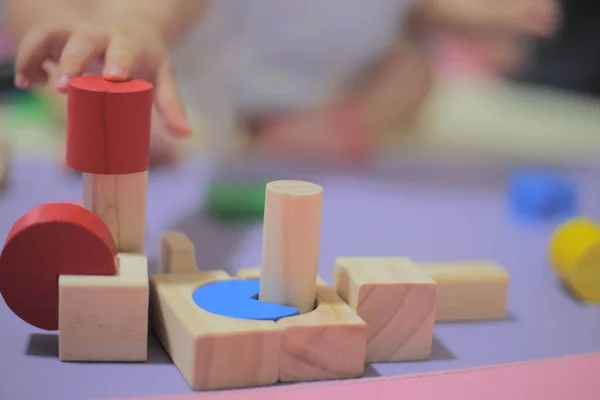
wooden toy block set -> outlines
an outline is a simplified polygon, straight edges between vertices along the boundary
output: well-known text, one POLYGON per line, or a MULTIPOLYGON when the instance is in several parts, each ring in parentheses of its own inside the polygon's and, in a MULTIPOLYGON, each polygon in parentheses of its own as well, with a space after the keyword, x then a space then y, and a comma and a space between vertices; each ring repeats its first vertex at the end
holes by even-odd
POLYGON ((147 359, 149 326, 194 391, 259 386, 276 383, 362 377, 366 363, 426 360, 431 352, 435 321, 464 321, 502 319, 506 313, 509 279, 505 270, 491 262, 416 263, 405 257, 341 257, 336 260, 332 287, 318 275, 323 188, 313 183, 298 181, 278 181, 267 183, 261 265, 257 268, 241 269, 234 278, 222 270, 198 271, 193 243, 181 232, 165 232, 161 238, 160 273, 150 277, 144 246, 152 93, 152 86, 144 81, 109 82, 93 75, 72 79, 68 94, 67 164, 83 174, 83 205, 61 203, 43 204, 21 217, 12 227, 0 256, 0 289, 7 306, 22 320, 40 329, 59 331, 59 356, 62 361, 143 362, 147 359))

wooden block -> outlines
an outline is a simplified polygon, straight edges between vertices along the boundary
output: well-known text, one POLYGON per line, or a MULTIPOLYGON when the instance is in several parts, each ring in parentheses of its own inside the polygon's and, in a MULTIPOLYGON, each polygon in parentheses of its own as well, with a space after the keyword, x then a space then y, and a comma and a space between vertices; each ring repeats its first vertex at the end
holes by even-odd
POLYGON ((437 294, 437 284, 408 258, 361 258, 341 257, 335 261, 334 285, 338 294, 367 324, 367 362, 387 362, 421 360, 429 357, 432 345, 437 294))
POLYGON ((277 181, 266 184, 266 194, 261 272, 259 300, 294 307, 304 313, 314 310, 319 251, 323 194, 323 188, 312 183, 297 181, 277 181))
POLYGON ((468 262, 419 263, 419 267, 433 279, 438 284, 438 297, 436 315, 436 322, 449 321, 488 320, 504 318, 506 314, 509 280, 509 275, 503 268, 491 262, 481 261, 468 262))
POLYGON ((212 271, 181 274, 156 275, 151 278, 151 317, 153 328, 162 344, 193 390, 207 390, 248 387, 272 384, 277 381, 280 358, 281 330, 275 322, 235 319, 212 314, 201 309, 192 301, 192 294, 198 287, 218 280, 229 279, 229 275, 223 271, 212 271))
POLYGON ((67 108, 67 164, 75 170, 92 174, 121 175, 142 172, 149 169, 151 120, 153 97, 153 85, 148 82, 132 79, 120 82, 109 81, 100 76, 86 76, 73 77, 69 82, 67 108))
POLYGON ((174 231, 162 233, 161 238, 159 273, 187 273, 197 271, 195 255, 195 247, 192 241, 182 232, 174 231))
MULTIPOLYGON (((225 271, 193 272, 184 272, 190 267, 189 258, 183 257, 165 258, 170 264, 165 265, 166 270, 181 271, 180 273, 156 275, 151 277, 150 284, 151 288, 150 305, 152 326, 158 338, 182 374, 194 390, 209 390, 258 386, 276 383, 278 378, 282 332, 275 322, 237 319, 225 317, 207 312, 196 305, 192 298, 194 291, 203 285, 216 281, 231 278, 225 271)), ((179 243, 186 243, 185 250, 191 242, 182 238, 182 234, 166 236, 173 238, 179 237, 179 243)), ((162 243, 172 243, 167 240, 162 243)))
POLYGON ((118 271, 116 276, 91 276, 61 275, 58 280, 59 292, 59 356, 62 361, 124 361, 128 362, 143 361, 147 360, 148 314, 149 291, 147 259, 144 255, 120 253, 118 257, 118 271))
POLYGON ((249 268, 243 268, 238 270, 236 274, 236 277, 242 279, 259 279, 260 277, 260 267, 251 267, 249 268))
POLYGON ((83 173, 84 206, 100 217, 109 228, 113 236, 119 252, 132 253, 144 253, 146 209, 148 171, 123 175, 106 175, 83 173))
MULTIPOLYGON (((334 291, 323 279, 316 278, 316 308, 312 311, 302 315, 284 318, 277 321, 277 325, 283 329, 283 335, 279 376, 279 380, 285 382, 322 380, 359 377, 363 375, 364 369, 367 334, 367 326, 334 291)), ((257 279, 261 276, 258 268, 241 270, 237 273, 238 278, 257 279)))

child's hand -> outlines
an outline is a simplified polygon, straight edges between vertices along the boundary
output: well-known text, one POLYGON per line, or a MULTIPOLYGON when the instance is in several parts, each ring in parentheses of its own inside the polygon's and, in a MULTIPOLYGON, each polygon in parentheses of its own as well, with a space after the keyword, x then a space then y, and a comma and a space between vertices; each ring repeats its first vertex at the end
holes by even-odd
POLYGON ((187 122, 180 96, 175 84, 169 52, 165 41, 149 22, 139 19, 128 17, 126 21, 110 18, 75 23, 71 22, 54 23, 33 29, 23 38, 17 55, 15 83, 18 88, 26 88, 34 84, 54 84, 59 91, 66 91, 70 79, 88 72, 95 62, 103 61, 102 75, 109 80, 119 81, 126 80, 134 76, 151 81, 155 86, 155 104, 167 127, 172 134, 182 136, 189 134, 191 130, 187 122), (56 64, 56 79, 52 83, 45 65, 49 62, 56 64))
POLYGON ((301 157, 305 159, 316 159, 327 160, 342 163, 359 164, 365 162, 373 155, 376 138, 368 127, 357 109, 350 107, 333 107, 323 110, 317 110, 302 114, 285 117, 273 121, 258 123, 251 127, 257 149, 266 152, 286 157, 301 157))

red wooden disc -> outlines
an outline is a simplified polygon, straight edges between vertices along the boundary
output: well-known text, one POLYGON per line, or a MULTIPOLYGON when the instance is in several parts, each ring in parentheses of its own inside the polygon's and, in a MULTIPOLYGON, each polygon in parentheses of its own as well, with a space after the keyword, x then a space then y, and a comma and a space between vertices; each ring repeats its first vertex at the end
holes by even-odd
POLYGON ((81 172, 100 174, 128 174, 146 171, 149 167, 151 119, 153 87, 150 83, 140 80, 131 80, 123 82, 114 82, 108 81, 99 76, 82 76, 71 80, 68 90, 67 147, 67 166, 81 172))
POLYGON ((92 212, 78 205, 66 203, 52 203, 42 205, 29 211, 14 224, 7 238, 0 257, 0 291, 8 307, 24 321, 40 329, 51 330, 58 330, 58 275, 113 275, 117 272, 115 261, 117 253, 116 245, 107 226, 92 212))

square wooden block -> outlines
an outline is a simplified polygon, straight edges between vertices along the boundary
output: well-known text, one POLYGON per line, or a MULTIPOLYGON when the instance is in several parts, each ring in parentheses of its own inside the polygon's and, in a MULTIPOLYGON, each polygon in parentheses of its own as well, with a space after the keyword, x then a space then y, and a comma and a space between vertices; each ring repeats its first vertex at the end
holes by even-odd
POLYGON ((62 361, 147 361, 149 287, 147 258, 143 255, 122 253, 118 255, 118 273, 114 276, 85 276, 63 275, 59 277, 59 356, 62 361))
POLYGON ((211 271, 207 272, 185 272, 151 276, 151 319, 154 330, 162 344, 193 390, 208 390, 269 385, 277 382, 279 368, 282 331, 275 322, 237 319, 213 314, 202 309, 194 303, 192 296, 196 289, 209 283, 231 278, 225 271, 211 271))
POLYGON ((367 257, 363 258, 343 257, 335 261, 334 285, 338 294, 367 324, 367 362, 388 362, 422 360, 429 357, 432 345, 437 297, 437 285, 431 278, 408 258, 387 258, 367 257))
MULTIPOLYGON (((279 372, 279 380, 283 382, 307 381, 361 377, 364 372, 367 332, 367 325, 335 292, 326 282, 319 278, 317 282, 315 310, 301 315, 284 318, 277 321, 277 325, 283 330, 279 372)), ((261 271, 257 268, 239 270, 237 277, 251 279, 258 279, 261 271)))

